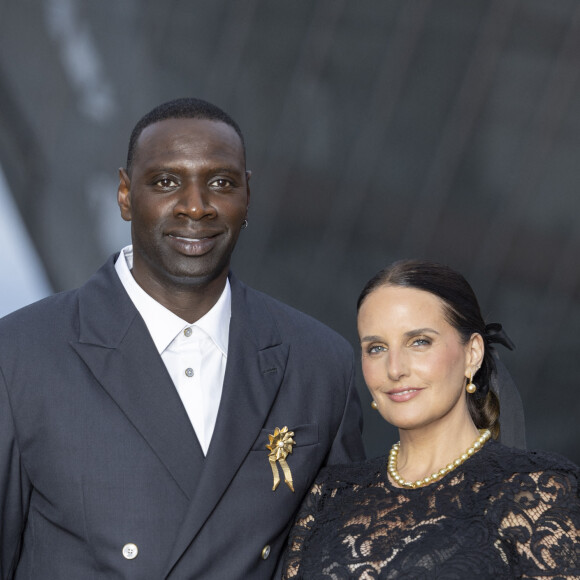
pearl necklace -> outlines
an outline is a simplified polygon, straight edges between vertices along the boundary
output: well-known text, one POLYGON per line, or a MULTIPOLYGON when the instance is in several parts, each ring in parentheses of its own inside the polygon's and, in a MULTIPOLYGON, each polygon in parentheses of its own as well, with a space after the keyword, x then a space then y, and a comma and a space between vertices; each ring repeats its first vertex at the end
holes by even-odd
POLYGON ((481 429, 479 438, 463 454, 454 461, 450 463, 445 467, 425 478, 414 481, 407 481, 399 475, 397 468, 397 460, 400 447, 400 442, 393 445, 390 451, 389 455, 388 472, 396 483, 405 488, 416 488, 424 486, 437 481, 463 463, 480 449, 491 436, 491 431, 488 429, 481 429))

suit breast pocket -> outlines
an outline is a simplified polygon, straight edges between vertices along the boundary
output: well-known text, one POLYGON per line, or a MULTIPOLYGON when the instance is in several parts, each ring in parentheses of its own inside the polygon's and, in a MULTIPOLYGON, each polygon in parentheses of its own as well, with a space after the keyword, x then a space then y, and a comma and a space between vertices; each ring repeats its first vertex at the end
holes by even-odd
MULTIPOLYGON (((293 446, 294 449, 300 447, 312 445, 317 445, 319 441, 318 434, 318 424, 314 423, 294 426, 288 425, 288 430, 294 433, 292 437, 295 443, 293 446)), ((269 444, 269 435, 274 435, 276 427, 272 427, 262 429, 252 448, 252 451, 262 451, 266 450, 266 445, 269 444)), ((280 426, 282 429, 284 426, 280 426)))
MULTIPOLYGON (((288 493, 298 501, 309 489, 324 460, 324 453, 319 444, 319 424, 287 425, 289 431, 293 432, 292 438, 295 443, 291 446, 293 451, 284 458, 291 474, 294 488, 296 493, 292 494, 283 483, 275 495, 271 492, 274 480, 273 470, 277 472, 283 482, 285 477, 282 466, 279 462, 270 463, 269 458, 270 450, 265 446, 270 443, 269 435, 274 435, 276 426, 262 429, 251 450, 248 465, 252 465, 253 476, 257 479, 255 487, 264 491, 271 501, 284 497, 288 498, 288 493)), ((285 425, 279 425, 281 429, 285 425)))

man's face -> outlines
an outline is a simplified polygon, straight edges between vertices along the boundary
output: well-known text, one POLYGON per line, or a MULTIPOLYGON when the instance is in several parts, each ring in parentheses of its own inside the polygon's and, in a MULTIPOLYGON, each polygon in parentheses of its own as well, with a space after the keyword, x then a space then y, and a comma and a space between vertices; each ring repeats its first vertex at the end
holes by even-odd
POLYGON ((232 253, 248 209, 249 191, 243 147, 240 138, 232 127, 220 121, 184 118, 163 120, 145 128, 138 139, 130 176, 122 169, 118 197, 122 218, 131 222, 133 250, 133 275, 145 290, 164 289, 178 285, 193 285, 201 287, 218 278, 226 278, 232 253))

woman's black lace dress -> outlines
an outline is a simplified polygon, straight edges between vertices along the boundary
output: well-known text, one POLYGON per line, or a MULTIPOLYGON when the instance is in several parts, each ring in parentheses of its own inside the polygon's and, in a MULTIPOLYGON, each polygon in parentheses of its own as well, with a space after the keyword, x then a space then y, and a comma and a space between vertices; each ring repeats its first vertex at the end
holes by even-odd
POLYGON ((289 539, 283 578, 326 579, 429 579, 580 578, 580 501, 578 485, 580 470, 564 458, 553 454, 524 452, 490 441, 476 454, 438 482, 418 489, 401 489, 393 486, 387 476, 387 456, 356 464, 330 467, 324 470, 302 505, 289 539))

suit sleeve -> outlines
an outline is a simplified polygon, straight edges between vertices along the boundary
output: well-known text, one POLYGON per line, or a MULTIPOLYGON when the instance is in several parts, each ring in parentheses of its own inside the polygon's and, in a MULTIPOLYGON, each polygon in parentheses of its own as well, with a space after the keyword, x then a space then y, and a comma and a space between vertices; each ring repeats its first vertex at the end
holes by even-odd
POLYGON ((351 358, 350 373, 350 377, 347 377, 347 388, 343 412, 339 427, 328 455, 325 464, 328 465, 353 462, 365 459, 365 454, 362 436, 363 421, 360 401, 355 383, 355 376, 354 353, 351 358))
POLYGON ((4 377, 0 368, 0 580, 7 580, 13 578, 14 572, 20 553, 22 533, 24 528, 30 491, 30 484, 23 471, 20 458, 20 453, 15 432, 15 427, 4 377))

